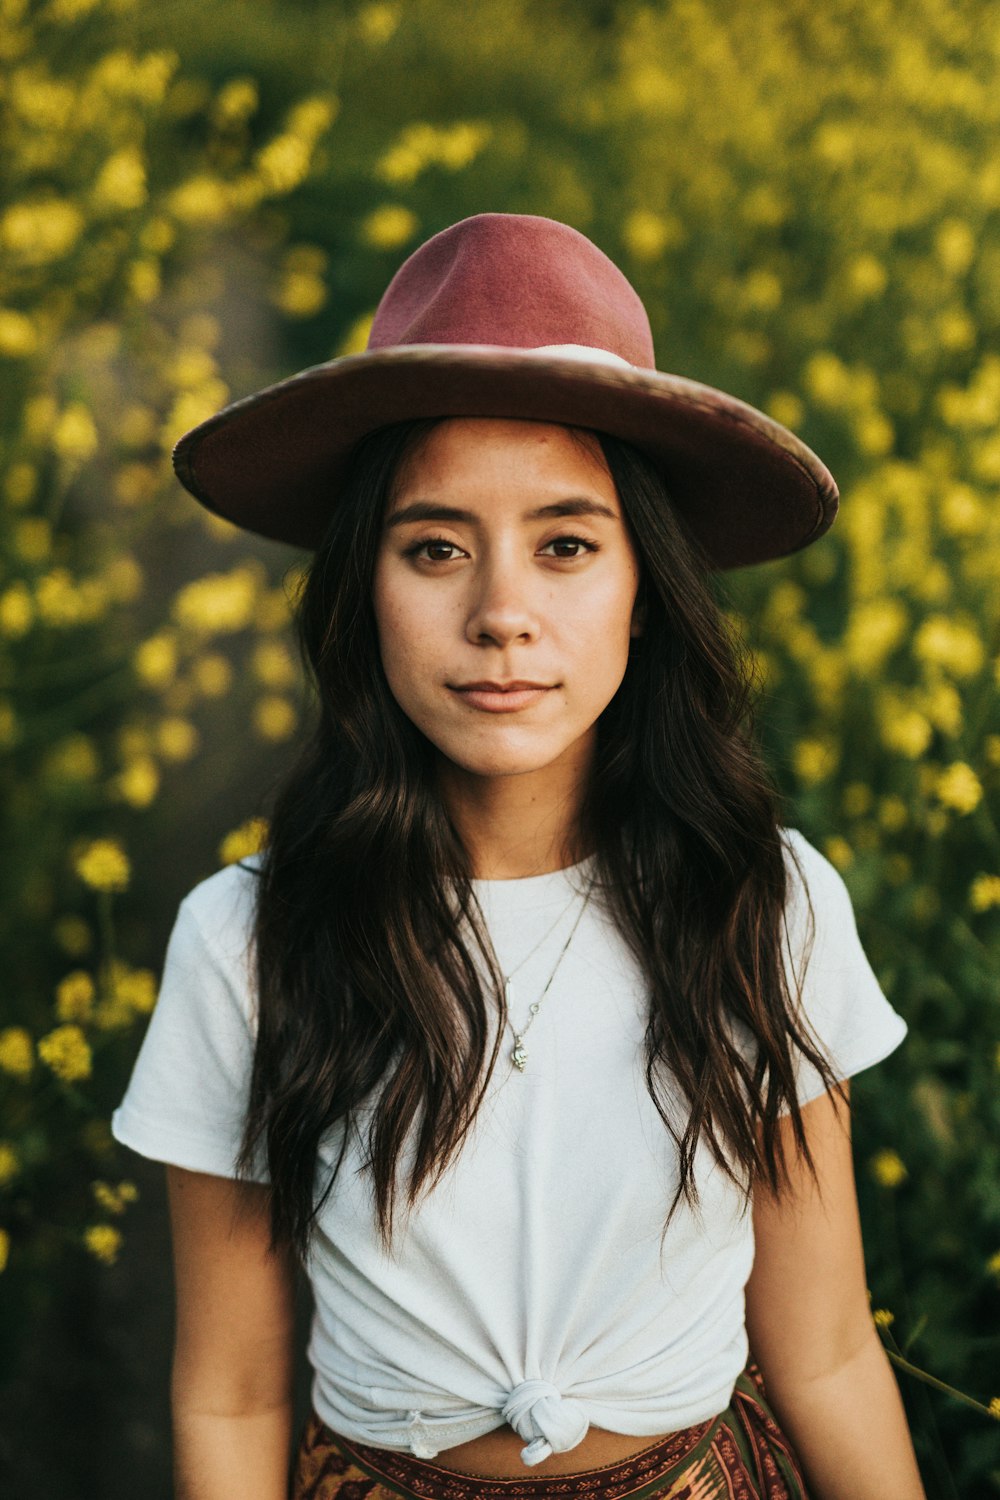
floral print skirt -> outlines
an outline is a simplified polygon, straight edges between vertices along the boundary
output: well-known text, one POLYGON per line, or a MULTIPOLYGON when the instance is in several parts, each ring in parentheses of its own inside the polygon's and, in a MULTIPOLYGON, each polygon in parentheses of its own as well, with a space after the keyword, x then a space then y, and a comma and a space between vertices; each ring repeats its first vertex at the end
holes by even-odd
POLYGON ((718 1416, 673 1433, 622 1461, 577 1473, 491 1479, 447 1470, 404 1451, 373 1447, 335 1436, 312 1411, 303 1430, 297 1454, 290 1500, 470 1500, 547 1500, 553 1497, 584 1497, 588 1500, 744 1500, 809 1500, 799 1462, 767 1402, 761 1373, 752 1359, 737 1380, 729 1407, 718 1416))

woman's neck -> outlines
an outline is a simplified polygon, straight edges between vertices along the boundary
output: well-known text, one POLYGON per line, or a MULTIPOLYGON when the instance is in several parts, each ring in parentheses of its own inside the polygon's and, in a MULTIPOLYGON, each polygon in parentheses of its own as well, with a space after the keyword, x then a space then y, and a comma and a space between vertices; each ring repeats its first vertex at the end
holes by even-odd
POLYGON ((492 777, 472 776, 452 763, 441 765, 439 787, 453 824, 469 854, 473 878, 487 880, 528 878, 566 868, 587 857, 593 851, 579 824, 581 777, 567 774, 570 769, 557 763, 532 772, 492 777))

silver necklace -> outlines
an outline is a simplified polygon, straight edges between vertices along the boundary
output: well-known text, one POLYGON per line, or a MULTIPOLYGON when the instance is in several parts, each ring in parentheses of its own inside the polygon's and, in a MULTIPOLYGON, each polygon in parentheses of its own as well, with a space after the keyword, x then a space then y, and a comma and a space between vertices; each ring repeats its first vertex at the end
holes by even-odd
MULTIPOLYGON (((593 876, 589 883, 585 897, 573 926, 539 999, 529 1006, 529 1018, 520 1032, 515 1030, 508 1014, 507 1020, 514 1037, 514 1045, 510 1054, 511 1063, 522 1073, 528 1059, 528 1054, 523 1044, 523 1039, 534 1020, 551 985, 560 964, 578 927, 590 898, 597 876, 593 876)), ((509 986, 513 973, 509 976, 504 976, 505 984, 505 998, 509 1007, 509 986)), ((535 952, 540 944, 536 944, 535 952)))
POLYGON ((524 958, 509 973, 504 976, 505 982, 509 982, 534 955, 545 942, 552 936, 567 914, 573 907, 580 893, 575 891, 570 900, 557 917, 550 927, 543 935, 524 958))

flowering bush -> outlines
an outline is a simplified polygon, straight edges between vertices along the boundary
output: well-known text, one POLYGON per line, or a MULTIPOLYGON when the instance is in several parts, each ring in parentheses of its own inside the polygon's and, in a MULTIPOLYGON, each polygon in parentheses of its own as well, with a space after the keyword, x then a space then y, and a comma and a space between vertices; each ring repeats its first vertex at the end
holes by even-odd
MULTIPOLYGON (((731 390, 798 431, 828 462, 842 489, 842 512, 829 535, 797 556, 719 579, 722 600, 755 649, 765 689, 761 730, 796 823, 845 874, 872 967, 911 1030, 904 1048, 854 1087, 856 1155, 875 1321, 889 1348, 967 1394, 978 1410, 901 1375, 923 1465, 941 1495, 1000 1493, 996 1328, 1000 1302, 1000 902, 1000 506, 1000 168, 995 148, 1000 58, 986 1, 728 5, 712 0, 532 9, 522 0, 492 0, 486 25, 450 0, 345 7, 326 55, 339 90, 292 91, 288 76, 317 77, 315 21, 292 4, 281 9, 283 52, 234 69, 149 7, 143 47, 120 45, 125 0, 4 8, 0 238, 0 768, 8 898, 0 923, 8 987, 0 1044, 0 1283, 32 1279, 69 1252, 113 1263, 133 1196, 97 1101, 117 1097, 155 993, 154 952, 118 953, 114 928, 142 871, 139 835, 184 775, 210 760, 213 710, 249 727, 262 753, 287 745, 297 726, 300 676, 286 636, 290 579, 232 528, 202 512, 168 477, 172 441, 227 400, 307 363, 364 347, 374 305, 394 269, 419 240, 465 214, 492 207, 549 214, 576 224, 624 267, 650 308, 659 366, 731 390)), ((268 6, 218 0, 211 23, 235 34, 268 6)), ((256 848, 266 828, 250 817, 219 845, 222 862, 256 848)))
MULTIPOLYGON (((296 254, 279 222, 267 220, 265 255, 254 244, 269 211, 304 182, 338 109, 333 95, 313 93, 293 101, 274 130, 254 128, 259 86, 240 76, 215 89, 187 75, 175 50, 127 48, 114 39, 123 1, 3 7, 0 181, 0 773, 5 875, 0 944, 7 982, 0 1034, 0 1260, 4 1347, 12 1354, 31 1309, 46 1305, 53 1266, 75 1251, 111 1265, 122 1243, 122 1217, 138 1192, 130 1180, 109 1181, 120 1161, 108 1129, 105 1101, 119 1092, 134 1034, 154 1007, 157 978, 117 952, 114 917, 134 878, 127 834, 173 776, 200 753, 199 704, 233 694, 263 743, 284 740, 296 726, 295 672, 285 639, 287 596, 253 554, 233 557, 234 528, 178 504, 167 457, 177 436, 230 398, 218 356, 223 337, 215 305, 228 294, 227 272, 255 295, 262 329, 279 320, 289 283, 273 286, 273 259, 296 254), (198 535, 201 555, 229 557, 224 565, 183 585, 161 611, 158 562, 181 533, 198 535), (250 668, 241 682, 226 646, 243 641, 250 668)), ((255 824, 220 857, 237 857, 261 832, 255 824)))

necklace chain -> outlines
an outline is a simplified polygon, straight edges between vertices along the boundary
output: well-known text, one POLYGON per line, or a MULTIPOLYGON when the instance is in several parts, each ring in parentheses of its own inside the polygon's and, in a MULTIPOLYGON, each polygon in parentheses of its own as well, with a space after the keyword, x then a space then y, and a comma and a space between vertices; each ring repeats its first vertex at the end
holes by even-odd
MULTIPOLYGON (((523 1044, 523 1039, 532 1024, 551 985, 562 960, 582 919, 593 889, 596 876, 592 876, 579 912, 541 995, 529 1007, 528 1020, 520 1031, 516 1030, 508 1015, 507 1020, 514 1037, 514 1045, 510 1053, 511 1063, 522 1073, 528 1059, 528 1054, 523 1044)), ((505 975, 505 997, 509 1004, 509 984, 515 970, 509 975, 505 975)), ((539 942, 531 952, 530 956, 541 946, 539 942)), ((517 966, 518 970, 528 960, 524 959, 517 966)), ((545 937, 551 936, 554 926, 545 937)))

